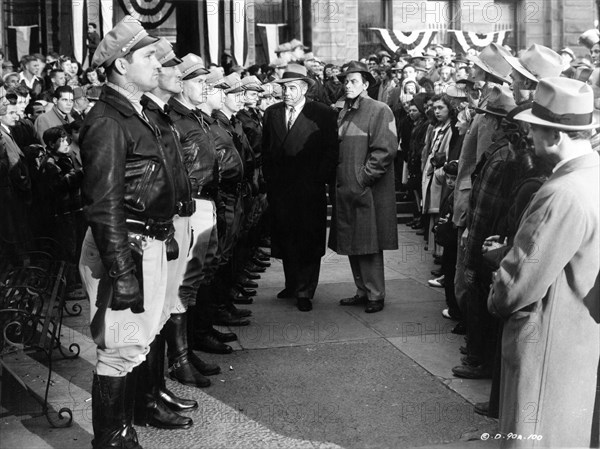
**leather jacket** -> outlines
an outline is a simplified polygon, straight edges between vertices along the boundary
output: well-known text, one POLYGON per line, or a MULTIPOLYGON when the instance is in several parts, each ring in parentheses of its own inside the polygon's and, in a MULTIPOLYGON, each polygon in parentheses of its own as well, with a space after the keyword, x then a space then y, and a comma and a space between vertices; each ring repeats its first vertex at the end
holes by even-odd
MULTIPOLYGON (((219 124, 219 120, 212 117, 210 125, 210 130, 214 138, 218 156, 219 170, 220 177, 219 186, 221 190, 229 191, 231 187, 242 182, 244 175, 244 167, 242 159, 236 147, 232 131, 219 124)), ((219 111, 217 111, 216 118, 220 115, 227 120, 224 115, 219 111)), ((202 113, 202 117, 208 122, 206 114, 202 113)))
POLYGON ((216 147, 213 135, 209 131, 210 124, 200 113, 191 110, 173 97, 169 102, 171 119, 179 134, 183 155, 183 159, 192 187, 194 197, 209 197, 216 200, 216 194, 218 190, 219 170, 216 147))
MULTIPOLYGON (((169 166, 179 166, 183 165, 182 149, 180 143, 180 136, 169 114, 164 110, 151 98, 143 96, 141 102, 144 108, 144 112, 152 123, 158 130, 160 134, 162 144, 169 166)), ((185 171, 179 170, 167 174, 173 178, 173 182, 176 190, 176 198, 178 202, 183 204, 191 201, 191 186, 189 180, 185 171)))
POLYGON ((142 221, 168 222, 177 213, 178 193, 173 180, 185 172, 184 164, 166 155, 158 128, 140 115, 134 108, 130 101, 110 86, 104 85, 98 101, 87 115, 80 132, 80 145, 84 171, 82 190, 85 214, 101 257, 108 272, 114 277, 128 270, 132 262, 132 255, 128 243, 128 231, 127 218, 142 221))

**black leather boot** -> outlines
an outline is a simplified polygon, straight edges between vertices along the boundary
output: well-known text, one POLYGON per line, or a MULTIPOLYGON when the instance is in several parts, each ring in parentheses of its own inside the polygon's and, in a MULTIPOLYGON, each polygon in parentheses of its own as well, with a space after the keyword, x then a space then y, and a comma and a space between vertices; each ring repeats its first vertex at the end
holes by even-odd
POLYGON ((238 338, 236 334, 231 332, 221 332, 214 328, 211 328, 210 333, 211 334, 219 341, 223 343, 232 342, 232 341, 236 341, 238 338))
POLYGON ((191 427, 193 423, 191 418, 182 416, 169 408, 161 397, 161 387, 164 381, 164 340, 159 334, 150 346, 150 352, 147 354, 146 359, 139 367, 138 384, 136 390, 134 413, 134 424, 142 426, 150 426, 165 429, 186 429, 191 427))
POLYGON ((137 434, 132 425, 132 417, 127 408, 126 396, 128 383, 128 378, 131 374, 121 377, 113 377, 94 374, 92 389, 92 420, 94 436, 91 444, 94 449, 124 448, 131 449, 141 449, 137 439, 137 434))
POLYGON ((168 370, 170 378, 185 385, 201 388, 209 387, 211 383, 210 380, 197 370, 195 366, 190 361, 187 335, 186 314, 172 314, 160 333, 164 336, 168 346, 168 370))
POLYGON ((234 316, 231 312, 228 311, 225 305, 221 305, 218 310, 215 317, 214 324, 218 325, 227 326, 246 326, 250 324, 249 320, 234 316))
POLYGON ((208 333, 200 336, 197 336, 195 340, 193 349, 199 351, 216 354, 229 354, 233 352, 232 347, 221 342, 210 333, 208 333))

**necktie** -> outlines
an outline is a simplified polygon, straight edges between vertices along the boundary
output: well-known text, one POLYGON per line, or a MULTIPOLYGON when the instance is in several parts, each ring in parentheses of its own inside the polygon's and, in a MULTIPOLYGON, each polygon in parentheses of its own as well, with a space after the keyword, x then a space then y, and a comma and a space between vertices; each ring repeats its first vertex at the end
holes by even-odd
POLYGON ((290 130, 294 122, 294 118, 295 108, 293 107, 291 107, 289 111, 289 116, 287 125, 288 131, 290 130))

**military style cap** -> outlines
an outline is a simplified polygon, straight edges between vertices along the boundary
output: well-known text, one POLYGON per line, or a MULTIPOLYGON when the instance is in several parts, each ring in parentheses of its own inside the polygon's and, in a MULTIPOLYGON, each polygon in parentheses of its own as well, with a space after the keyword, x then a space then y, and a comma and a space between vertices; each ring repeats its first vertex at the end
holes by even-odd
POLYGON ((210 85, 214 88, 223 89, 228 89, 231 87, 226 81, 221 70, 215 67, 212 67, 209 72, 206 79, 206 83, 210 85))
POLYGON ((92 62, 92 67, 96 68, 101 66, 106 68, 111 66, 115 60, 144 47, 158 42, 157 38, 149 35, 138 20, 127 14, 111 31, 109 31, 104 37, 96 49, 92 62))
POLYGON ((240 92, 244 89, 241 88, 241 79, 240 75, 236 72, 232 72, 232 73, 226 76, 223 80, 229 87, 225 89, 225 94, 236 93, 240 92))
POLYGON ((163 67, 172 67, 176 65, 181 64, 183 61, 176 56, 174 52, 171 43, 167 39, 163 37, 156 43, 156 56, 159 61, 163 67))
POLYGON ((247 76, 240 81, 238 86, 234 88, 226 93, 236 93, 244 91, 250 91, 263 92, 264 90, 259 79, 255 76, 247 76))
POLYGON ((189 80, 197 77, 201 75, 205 75, 210 72, 204 67, 204 63, 201 57, 196 55, 192 53, 189 53, 182 58, 182 62, 178 67, 181 72, 183 80, 189 80))

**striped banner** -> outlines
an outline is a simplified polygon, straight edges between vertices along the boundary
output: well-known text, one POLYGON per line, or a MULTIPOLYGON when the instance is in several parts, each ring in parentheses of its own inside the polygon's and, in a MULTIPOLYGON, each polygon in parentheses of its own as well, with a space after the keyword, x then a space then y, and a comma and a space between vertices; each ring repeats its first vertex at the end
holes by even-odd
POLYGON ((246 57, 248 53, 248 42, 246 20, 246 0, 205 0, 206 46, 208 49, 208 59, 207 64, 212 63, 220 64, 220 57, 225 52, 229 52, 237 65, 244 65, 246 57))
POLYGON ((256 26, 264 28, 265 36, 263 40, 263 46, 265 49, 265 54, 268 55, 267 61, 271 64, 277 57, 275 53, 275 49, 279 46, 279 28, 287 24, 269 24, 257 23, 256 26))
POLYGON ((473 48, 479 51, 491 44, 493 42, 499 45, 503 45, 504 42, 511 30, 503 30, 484 34, 459 30, 447 30, 452 33, 464 52, 466 52, 469 48, 473 48))
POLYGON ((438 31, 436 30, 419 30, 408 32, 404 32, 399 30, 395 30, 379 28, 368 28, 375 31, 376 31, 381 38, 383 44, 388 51, 395 52, 400 48, 405 48, 411 50, 414 52, 421 52, 429 45, 436 35, 438 31))

